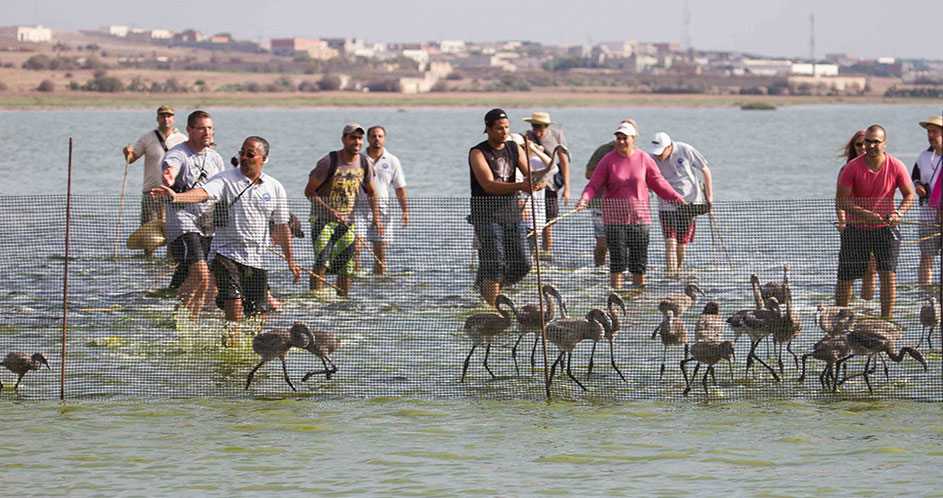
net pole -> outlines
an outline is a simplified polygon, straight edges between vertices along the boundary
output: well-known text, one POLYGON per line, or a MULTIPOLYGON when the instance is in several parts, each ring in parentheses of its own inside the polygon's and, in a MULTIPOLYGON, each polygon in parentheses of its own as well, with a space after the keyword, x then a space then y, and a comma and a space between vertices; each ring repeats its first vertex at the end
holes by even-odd
MULTIPOLYGON (((941 239, 940 249, 941 265, 937 267, 939 268, 940 285, 938 289, 938 303, 939 309, 943 309, 943 239, 941 239)), ((943 205, 941 205, 937 214, 937 227, 940 233, 943 234, 943 205)), ((943 355, 941 355, 941 400, 943 400, 943 355)), ((941 333, 941 344, 943 344, 943 333, 941 333)), ((943 331, 943 325, 940 325, 940 330, 943 331)), ((943 118, 943 111, 941 111, 941 118, 943 118)), ((943 319, 943 317, 938 317, 938 319, 943 319)), ((932 278, 930 283, 932 284, 932 278)))
MULTIPOLYGON (((537 285, 538 299, 540 314, 542 351, 544 362, 545 389, 547 400, 551 400, 550 379, 549 374, 547 350, 546 345, 546 327, 544 311, 545 307, 542 289, 542 278, 540 262, 540 244, 541 236, 537 233, 536 212, 536 202, 534 198, 533 187, 532 170, 530 165, 529 141, 525 135, 524 140, 524 148, 525 160, 528 167, 527 174, 527 180, 530 191, 529 195, 531 207, 531 220, 534 231, 535 262, 537 277, 537 285)), ((551 164, 546 167, 552 167, 553 155, 551 155, 551 164)))
POLYGON ((113 261, 117 261, 118 244, 120 236, 120 229, 125 195, 128 175, 129 172, 130 156, 126 157, 126 162, 123 183, 121 197, 119 205, 119 209, 113 253, 113 261))
POLYGON ((63 314, 61 338, 60 392, 60 400, 64 400, 65 374, 66 359, 67 319, 69 251, 70 237, 71 193, 72 160, 73 148, 73 140, 70 136, 69 142, 68 159, 66 221, 65 232, 63 290, 63 314))

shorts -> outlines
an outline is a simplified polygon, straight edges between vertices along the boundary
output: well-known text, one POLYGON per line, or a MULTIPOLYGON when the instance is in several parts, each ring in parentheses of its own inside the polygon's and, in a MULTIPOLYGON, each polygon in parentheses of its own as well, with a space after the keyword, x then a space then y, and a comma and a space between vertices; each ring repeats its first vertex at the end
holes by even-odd
POLYGON ((172 241, 170 245, 170 251, 175 261, 181 266, 188 267, 193 263, 200 261, 206 261, 212 239, 212 237, 205 237, 196 232, 189 232, 183 234, 172 241))
POLYGON ((677 211, 659 211, 659 216, 663 235, 666 239, 671 238, 677 240, 679 244, 687 244, 693 241, 695 230, 695 217, 693 216, 682 214, 677 211))
POLYGON ((354 226, 349 227, 339 222, 331 222, 321 217, 312 219, 312 240, 315 256, 315 268, 327 267, 329 272, 341 275, 349 275, 353 274, 354 264, 353 257, 355 245, 354 226))
MULTIPOLYGON (((931 237, 920 241, 921 254, 929 254, 938 255, 941 250, 941 237, 939 228, 935 227, 921 225, 918 228, 918 238, 931 237), (935 233, 937 236, 931 238, 935 233)), ((923 222, 926 223, 933 223, 931 222, 923 222)))
POLYGON ((647 256, 650 234, 650 225, 644 224, 606 224, 605 229, 608 250, 610 255, 610 274, 621 274, 627 269, 633 274, 645 274, 647 267, 647 256))
POLYGON ((598 209, 591 209, 593 229, 595 238, 599 239, 606 237, 605 225, 603 219, 603 214, 602 210, 598 209))
POLYGON ((479 272, 479 279, 513 284, 523 279, 529 272, 531 267, 525 247, 524 232, 519 222, 489 222, 475 225, 475 234, 479 242, 478 253, 480 263, 479 272))
POLYGON ((549 189, 545 189, 545 207, 546 217, 548 221, 559 216, 559 206, 558 195, 557 191, 554 191, 549 189))
POLYGON ((845 281, 863 278, 871 255, 873 252, 878 272, 895 272, 898 260, 900 241, 894 239, 890 228, 885 227, 873 230, 867 230, 848 225, 842 233, 838 269, 838 280, 845 281))
POLYGON ((140 224, 143 225, 148 222, 155 219, 164 219, 163 205, 161 201, 153 198, 149 193, 142 193, 140 219, 140 224))
POLYGON ((360 235, 363 239, 371 243, 381 242, 388 243, 392 241, 392 232, 391 228, 394 222, 392 213, 381 214, 381 222, 383 223, 385 235, 381 238, 376 227, 372 222, 372 213, 365 216, 358 216, 355 223, 356 229, 356 233, 360 235))
POLYGON ((223 303, 228 300, 241 299, 244 316, 266 313, 271 311, 267 301, 268 284, 267 279, 267 271, 244 265, 217 253, 212 262, 210 268, 218 289, 216 303, 219 308, 224 309, 223 303))

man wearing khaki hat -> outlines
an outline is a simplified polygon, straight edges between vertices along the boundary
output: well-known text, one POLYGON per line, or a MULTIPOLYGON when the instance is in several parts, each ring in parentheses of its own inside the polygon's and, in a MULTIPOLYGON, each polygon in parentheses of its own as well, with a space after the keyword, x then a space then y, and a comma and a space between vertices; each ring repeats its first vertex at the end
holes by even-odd
POLYGON ((943 116, 935 115, 926 120, 919 123, 927 132, 929 147, 920 153, 912 171, 912 178, 916 194, 919 198, 919 221, 925 225, 918 226, 918 232, 920 240, 921 258, 918 270, 918 282, 922 285, 930 285, 932 280, 935 256, 940 253, 941 243, 941 236, 932 236, 939 231, 935 228, 927 225, 936 224, 936 210, 927 204, 941 171, 940 166, 943 161, 943 116))
POLYGON ((361 152, 365 129, 357 123, 347 123, 342 132, 342 149, 333 151, 321 158, 310 173, 305 193, 312 205, 310 218, 315 257, 314 272, 318 277, 311 276, 309 288, 316 291, 321 290, 324 276, 329 268, 337 275, 338 295, 345 297, 349 295, 350 278, 354 265, 353 256, 355 247, 354 210, 358 193, 362 188, 366 194, 372 216, 372 228, 380 239, 384 238, 385 232, 373 182, 374 174, 373 167, 361 152))
POLYGON ((157 108, 157 128, 141 136, 132 148, 131 144, 122 149, 123 155, 129 163, 134 163, 141 155, 145 157, 143 176, 140 224, 143 225, 149 221, 156 219, 164 219, 162 204, 154 199, 149 195, 151 190, 158 187, 162 184, 161 175, 161 161, 164 154, 171 148, 187 140, 188 136, 174 128, 175 116, 173 107, 164 105, 157 108))
MULTIPOLYGON (((546 219, 550 220, 559 216, 559 198, 562 197, 565 204, 570 202, 569 152, 565 153, 558 153, 557 159, 558 173, 552 177, 548 178, 545 199, 546 219)), ((531 124, 532 128, 524 134, 529 140, 540 146, 547 155, 551 155, 554 149, 559 145, 567 148, 567 142, 561 130, 548 128, 557 122, 551 120, 548 112, 538 111, 532 113, 532 117, 522 119, 531 124)), ((542 249, 549 252, 552 247, 552 226, 543 228, 543 240, 542 249)))

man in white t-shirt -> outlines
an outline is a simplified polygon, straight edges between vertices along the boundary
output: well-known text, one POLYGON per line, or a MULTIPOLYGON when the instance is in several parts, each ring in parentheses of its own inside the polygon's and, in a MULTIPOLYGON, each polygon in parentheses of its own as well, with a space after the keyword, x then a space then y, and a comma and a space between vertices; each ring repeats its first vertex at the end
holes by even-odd
POLYGON ((673 141, 667 133, 658 131, 653 138, 650 151, 662 175, 677 193, 681 195, 689 205, 681 209, 659 198, 659 216, 665 241, 666 271, 670 273, 678 270, 682 267, 687 244, 693 241, 695 229, 695 216, 690 208, 697 205, 712 204, 713 200, 712 177, 707 161, 695 148, 683 142, 673 141), (695 173, 697 169, 703 177, 703 191, 695 173))
POLYGON ((927 132, 929 148, 921 152, 913 169, 912 178, 916 194, 919 198, 919 221, 924 224, 919 227, 918 232, 920 240, 921 258, 918 270, 918 281, 922 286, 931 284, 934 271, 934 261, 941 248, 941 237, 937 235, 938 229, 929 225, 936 224, 936 210, 926 204, 932 193, 932 186, 936 184, 937 178, 941 173, 941 162, 943 162, 943 116, 937 115, 919 123, 927 132))
POLYGON ((270 144, 262 137, 253 136, 246 138, 240 150, 239 168, 225 170, 194 189, 179 193, 166 186, 153 190, 152 195, 169 197, 171 203, 182 204, 200 203, 208 200, 215 201, 216 217, 218 225, 210 250, 212 271, 219 290, 216 301, 223 309, 227 320, 234 322, 240 320, 244 315, 263 314, 272 310, 267 304, 268 279, 262 258, 269 236, 269 225, 273 224, 272 237, 281 250, 296 283, 300 280, 301 269, 294 261, 288 220, 287 195, 281 183, 261 171, 268 158, 270 144))
MULTIPOLYGON (((401 220, 403 229, 409 224, 409 214, 405 175, 399 159, 385 149, 386 131, 384 127, 375 124, 367 130, 368 147, 365 155, 374 172, 373 184, 378 204, 383 226, 392 226, 392 216, 390 198, 394 192, 401 209, 401 220)), ((366 230, 366 240, 371 243, 373 250, 379 261, 374 261, 373 274, 381 275, 385 273, 387 247, 392 238, 392 231, 388 230, 381 236, 376 229, 377 225, 365 222, 372 216, 366 193, 361 189, 357 201, 357 218, 363 222, 358 221, 355 225, 363 237, 362 231, 366 230)), ((359 250, 354 259, 359 262, 359 250)))
POLYGON ((122 153, 128 162, 133 163, 142 156, 145 157, 143 173, 141 209, 140 220, 141 225, 155 219, 164 219, 163 206, 149 195, 151 189, 161 186, 161 161, 164 154, 173 147, 187 140, 188 136, 174 128, 175 117, 174 108, 165 105, 157 108, 157 128, 141 136, 132 148, 131 144, 122 149, 122 153))

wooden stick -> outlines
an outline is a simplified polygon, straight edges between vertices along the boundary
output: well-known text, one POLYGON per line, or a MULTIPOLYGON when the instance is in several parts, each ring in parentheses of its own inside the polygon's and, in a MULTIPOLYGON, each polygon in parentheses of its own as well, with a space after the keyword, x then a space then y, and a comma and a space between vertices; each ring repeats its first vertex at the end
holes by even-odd
POLYGON ((708 213, 712 223, 716 229, 718 237, 721 243, 727 258, 732 270, 735 270, 734 264, 733 264, 728 251, 727 247, 721 234, 720 229, 713 213, 712 208, 708 213))
POLYGON ((130 157, 126 157, 126 162, 123 183, 120 203, 119 206, 118 220, 116 230, 116 236, 114 244, 113 260, 117 260, 118 245, 120 234, 120 230, 122 214, 128 175, 129 171, 130 157))
POLYGON ((69 263, 70 226, 71 204, 71 184, 72 168, 73 140, 70 136, 69 142, 67 195, 66 212, 65 247, 63 286, 63 319, 61 337, 61 354, 60 377, 60 400, 64 400, 64 390, 66 373, 67 337, 68 284, 69 263))
MULTIPOLYGON (((541 328, 541 340, 544 363, 545 389, 547 400, 551 400, 551 381, 547 367, 548 363, 546 331, 546 324, 544 318, 544 295, 542 289, 542 277, 540 261, 540 237, 534 237, 534 248, 535 262, 537 277, 537 289, 541 328)), ((528 169, 527 180, 530 191, 529 195, 531 211, 531 221, 533 229, 532 233, 537 234, 536 203, 533 191, 534 186, 533 181, 533 173, 530 163, 530 156, 529 141, 525 135, 524 140, 524 146, 525 160, 528 169)), ((545 166, 549 169, 553 167, 553 162, 545 166)), ((556 148, 551 155, 551 161, 552 161, 556 148)), ((542 228, 546 228, 546 222, 542 228)), ((541 210, 545 207, 541 205, 541 210)))
POLYGON ((938 228, 940 224, 933 223, 917 222, 902 220, 899 223, 901 224, 922 226, 934 228, 938 228))
MULTIPOLYGON (((574 209, 564 214, 559 216, 548 221, 542 226, 545 228, 554 224, 562 219, 574 214, 578 212, 578 210, 574 209)), ((534 235, 535 231, 532 231, 527 234, 527 237, 530 237, 534 235)))
POLYGON ((148 292, 152 289, 163 279, 168 275, 173 272, 174 272, 178 265, 179 264, 175 264, 172 268, 164 273, 149 286, 145 291, 146 294, 148 292))
MULTIPOLYGON (((342 292, 340 288, 330 282, 323 277, 317 274, 306 267, 299 265, 297 266, 306 272, 310 275, 320 280, 325 283, 339 292, 342 292)), ((286 261, 289 260, 282 254, 269 246, 265 245, 266 249, 275 254, 286 261)))
POLYGON ((916 243, 933 238, 938 237, 942 234, 938 232, 938 233, 923 237, 919 239, 912 241, 905 242, 900 244, 900 246, 904 246, 916 243))

